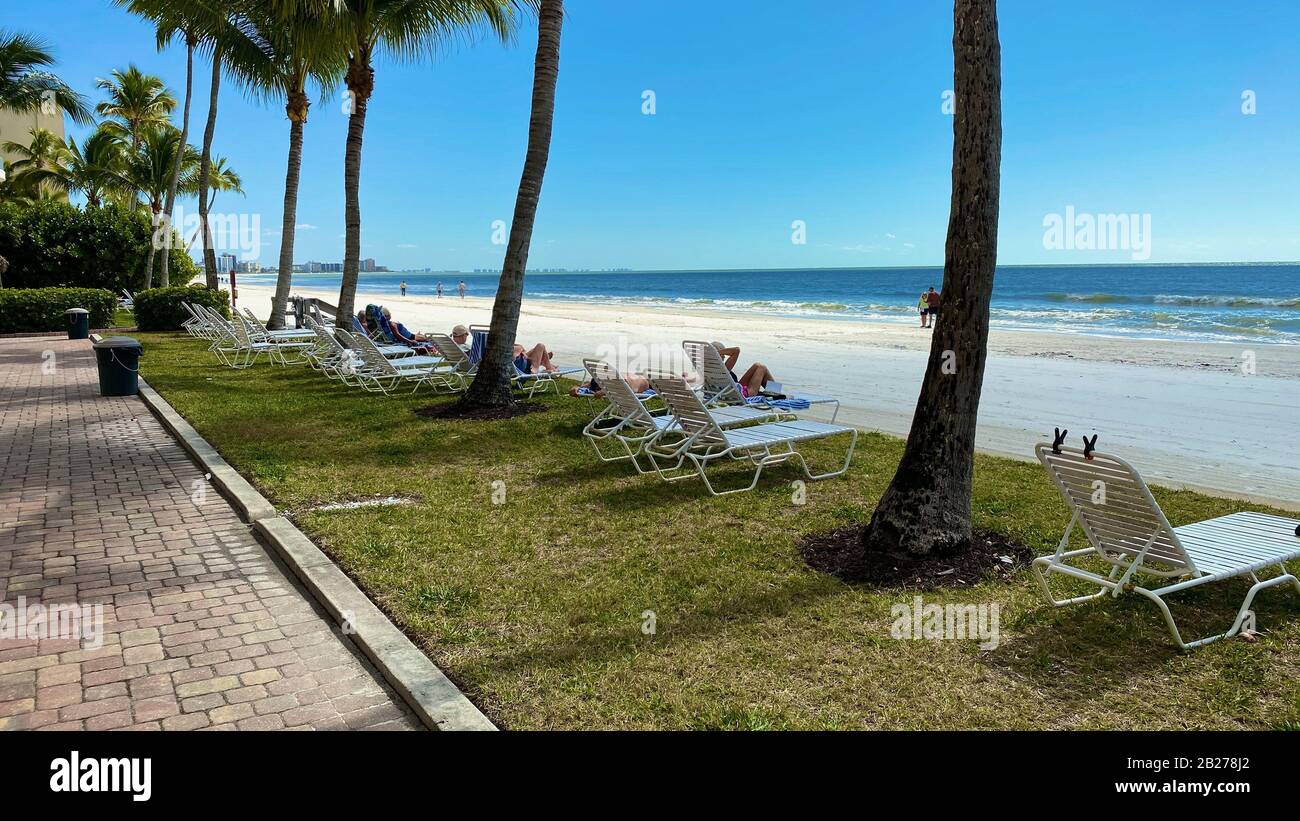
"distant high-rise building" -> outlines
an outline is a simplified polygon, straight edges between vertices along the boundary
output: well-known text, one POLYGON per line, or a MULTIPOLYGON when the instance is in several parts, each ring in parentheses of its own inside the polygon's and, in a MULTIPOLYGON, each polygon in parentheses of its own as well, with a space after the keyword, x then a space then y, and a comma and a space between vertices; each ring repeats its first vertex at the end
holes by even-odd
POLYGON ((236 270, 237 260, 234 254, 225 253, 217 256, 217 269, 219 273, 230 273, 236 270))
POLYGON ((365 272, 373 272, 377 271, 377 266, 374 258, 367 258, 360 261, 360 271, 365 272))

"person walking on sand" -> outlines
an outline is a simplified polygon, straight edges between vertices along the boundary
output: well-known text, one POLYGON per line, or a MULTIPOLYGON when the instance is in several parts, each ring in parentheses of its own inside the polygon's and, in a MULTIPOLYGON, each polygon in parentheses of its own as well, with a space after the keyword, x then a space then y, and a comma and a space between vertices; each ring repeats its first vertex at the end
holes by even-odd
POLYGON ((923 291, 920 296, 918 307, 920 319, 920 327, 924 328, 928 328, 928 296, 927 292, 923 291))
POLYGON ((928 307, 928 312, 931 328, 936 325, 941 312, 941 292, 937 292, 933 287, 930 287, 926 295, 926 299, 928 307))
POLYGON ((463 279, 458 283, 458 289, 460 297, 463 301, 465 299, 466 291, 466 285, 463 279))
POLYGON ((436 297, 441 300, 443 293, 443 285, 441 281, 436 282, 436 297))
POLYGON ((400 295, 404 297, 406 295, 407 285, 404 280, 400 282, 399 287, 400 291, 400 295))

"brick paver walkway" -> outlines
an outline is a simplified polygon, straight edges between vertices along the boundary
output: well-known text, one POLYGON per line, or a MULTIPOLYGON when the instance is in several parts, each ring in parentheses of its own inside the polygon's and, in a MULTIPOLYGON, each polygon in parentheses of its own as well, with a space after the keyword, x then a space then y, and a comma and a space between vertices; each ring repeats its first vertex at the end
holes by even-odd
POLYGON ((0 604, 0 617, 17 621, 18 605, 103 604, 102 647, 90 648, 94 638, 0 638, 0 729, 274 729, 419 728, 418 720, 256 539, 177 443, 136 397, 100 398, 93 353, 88 342, 41 338, 0 341, 0 604))

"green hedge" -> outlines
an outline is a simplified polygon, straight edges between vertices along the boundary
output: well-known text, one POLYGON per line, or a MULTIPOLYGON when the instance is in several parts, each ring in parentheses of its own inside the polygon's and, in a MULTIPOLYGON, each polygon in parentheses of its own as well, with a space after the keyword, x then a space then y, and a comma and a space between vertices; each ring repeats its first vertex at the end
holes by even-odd
POLYGON ((190 316, 182 306, 182 302, 203 304, 229 319, 229 292, 225 290, 214 291, 200 286, 165 287, 136 292, 134 303, 134 315, 140 331, 157 331, 178 330, 190 316))
POLYGON ((95 328, 110 327, 118 300, 107 290, 91 288, 58 288, 24 289, 0 288, 0 333, 40 332, 64 330, 69 326, 65 311, 71 308, 84 308, 90 312, 90 327, 95 328))
MULTIPOLYGON (((133 210, 115 205, 80 208, 58 200, 46 199, 27 203, 14 201, 0 202, 0 256, 8 260, 10 266, 3 276, 3 286, 15 288, 80 287, 104 288, 117 295, 125 288, 133 292, 144 287, 145 272, 151 239, 150 218, 141 210, 133 210)), ((188 284, 200 271, 183 247, 171 249, 170 285, 188 284)), ((159 281, 161 257, 161 251, 155 256, 154 283, 159 281)))

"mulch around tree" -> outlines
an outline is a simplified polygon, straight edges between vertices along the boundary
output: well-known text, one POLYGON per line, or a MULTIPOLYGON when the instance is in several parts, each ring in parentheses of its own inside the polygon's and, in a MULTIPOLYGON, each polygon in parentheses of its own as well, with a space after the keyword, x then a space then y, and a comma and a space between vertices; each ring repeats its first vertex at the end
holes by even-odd
POLYGON ((465 408, 458 402, 446 402, 415 409, 414 414, 427 418, 454 421, 488 421, 508 419, 532 413, 548 411, 550 406, 537 402, 519 402, 501 406, 465 408))
POLYGON ((1017 570, 1029 565, 1036 556, 1032 549, 992 533, 975 533, 969 550, 946 555, 934 554, 918 557, 905 553, 866 552, 861 545, 866 523, 855 523, 826 532, 810 534, 799 539, 796 547, 812 569, 832 575, 848 583, 875 587, 926 590, 973 585, 990 579, 1008 580, 1017 570))

